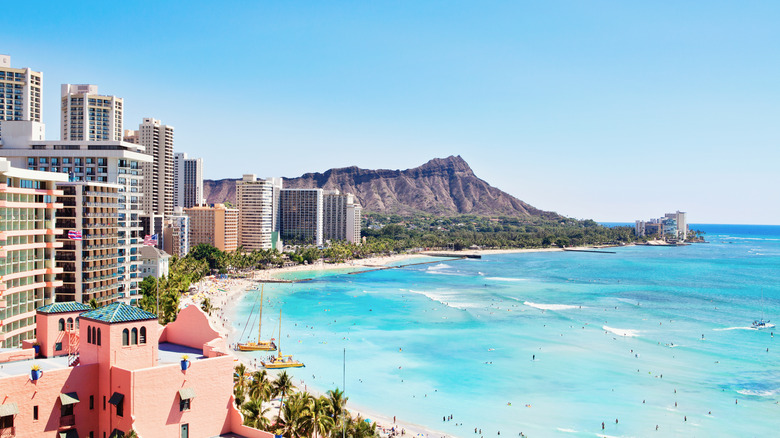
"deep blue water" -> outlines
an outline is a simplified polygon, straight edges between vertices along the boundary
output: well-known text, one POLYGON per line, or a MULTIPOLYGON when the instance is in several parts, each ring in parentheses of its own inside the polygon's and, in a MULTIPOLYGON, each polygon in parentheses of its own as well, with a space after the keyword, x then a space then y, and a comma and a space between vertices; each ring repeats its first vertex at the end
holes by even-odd
MULTIPOLYGON (((342 384, 342 349, 347 355, 347 394, 355 405, 459 436, 474 436, 474 427, 483 429, 483 436, 517 436, 520 431, 532 436, 647 436, 659 430, 659 436, 774 436, 780 424, 780 348, 773 339, 774 330, 750 330, 750 323, 764 314, 773 321, 780 311, 780 226, 690 225, 705 232, 708 243, 679 247, 627 247, 614 249, 616 254, 553 252, 490 255, 478 260, 460 260, 352 275, 324 275, 311 282, 266 287, 265 327, 275 326, 280 305, 284 312, 282 349, 306 362, 307 368, 291 372, 322 391, 342 384), (442 416, 452 414, 455 420, 442 422, 442 416)), ((249 293, 238 311, 237 324, 243 324, 256 297, 249 293)))

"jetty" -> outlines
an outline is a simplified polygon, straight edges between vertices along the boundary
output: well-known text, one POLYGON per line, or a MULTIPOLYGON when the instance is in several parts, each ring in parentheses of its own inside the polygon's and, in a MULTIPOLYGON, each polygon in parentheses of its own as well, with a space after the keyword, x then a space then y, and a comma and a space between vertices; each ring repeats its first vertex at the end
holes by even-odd
POLYGON ((444 253, 424 252, 423 254, 427 256, 436 257, 444 257, 460 259, 466 258, 473 259, 481 259, 481 255, 477 254, 469 253, 444 253))
POLYGON ((295 283, 312 281, 314 279, 310 278, 305 278, 303 279, 295 279, 291 280, 283 279, 273 279, 255 280, 259 283, 295 283))

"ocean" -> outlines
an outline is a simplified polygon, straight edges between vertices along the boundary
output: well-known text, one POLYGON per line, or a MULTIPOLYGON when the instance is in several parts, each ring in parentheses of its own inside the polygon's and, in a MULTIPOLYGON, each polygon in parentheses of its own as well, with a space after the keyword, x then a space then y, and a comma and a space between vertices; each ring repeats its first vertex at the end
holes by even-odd
MULTIPOLYGON (((535 436, 774 436, 780 426, 780 345, 775 343, 774 329, 760 331, 749 328, 763 314, 774 323, 780 309, 780 226, 690 225, 705 232, 708 243, 677 247, 634 246, 608 249, 613 253, 542 252, 483 256, 482 260, 451 260, 351 275, 342 271, 320 275, 310 282, 265 285, 264 338, 278 337, 279 308, 283 310, 281 346, 285 354, 294 354, 307 367, 287 371, 320 391, 342 386, 342 358, 346 356, 346 394, 351 405, 460 437, 535 436)), ((258 293, 248 293, 238 307, 234 321, 237 332, 243 331, 258 293)))

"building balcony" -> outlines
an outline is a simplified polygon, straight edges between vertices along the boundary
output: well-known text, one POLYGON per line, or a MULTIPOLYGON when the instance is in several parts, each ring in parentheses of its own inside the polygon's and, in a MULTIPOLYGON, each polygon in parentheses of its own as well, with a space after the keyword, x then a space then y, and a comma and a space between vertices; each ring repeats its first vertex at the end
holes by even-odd
POLYGON ((61 416, 59 422, 59 426, 60 428, 69 427, 75 426, 76 422, 75 421, 75 415, 68 415, 64 416, 61 416))
POLYGON ((39 195, 44 195, 63 196, 64 194, 63 190, 51 189, 52 190, 42 189, 30 189, 24 188, 8 187, 7 183, 2 183, 0 186, 0 193, 30 194, 39 195))

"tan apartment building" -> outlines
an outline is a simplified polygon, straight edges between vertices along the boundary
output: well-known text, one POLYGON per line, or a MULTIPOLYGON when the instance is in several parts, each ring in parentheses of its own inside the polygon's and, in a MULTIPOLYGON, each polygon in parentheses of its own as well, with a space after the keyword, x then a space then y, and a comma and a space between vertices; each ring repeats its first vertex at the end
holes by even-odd
POLYGON ((62 278, 64 284, 56 291, 56 301, 74 301, 87 304, 93 299, 101 306, 117 301, 120 297, 120 271, 133 268, 118 262, 120 255, 119 230, 119 212, 122 206, 119 200, 121 185, 80 182, 63 182, 56 185, 64 193, 61 197, 63 208, 57 215, 57 228, 63 229, 63 233, 57 239, 64 245, 56 252, 56 265, 63 270, 62 278), (80 233, 80 239, 76 234, 80 233))
POLYGON ((67 175, 58 173, 34 171, 12 167, 7 159, 0 158, 0 348, 19 347, 22 341, 35 338, 35 309, 54 301, 55 289, 64 283, 55 277, 63 271, 55 265, 55 248, 61 247, 62 243, 56 241, 56 236, 62 232, 55 227, 56 211, 62 208, 58 198, 63 193, 55 187, 55 183, 66 181, 67 175))
POLYGON ((190 233, 189 234, 189 243, 191 248, 199 244, 204 243, 211 245, 223 251, 235 251, 238 246, 238 234, 239 210, 226 208, 223 204, 217 204, 212 207, 200 206, 184 209, 185 213, 189 218, 190 233))
POLYGON ((141 170, 144 177, 142 181, 142 209, 147 214, 172 215, 174 205, 174 127, 162 124, 160 120, 152 118, 144 118, 137 131, 125 131, 124 141, 144 146, 144 152, 152 157, 151 162, 141 164, 141 170))

